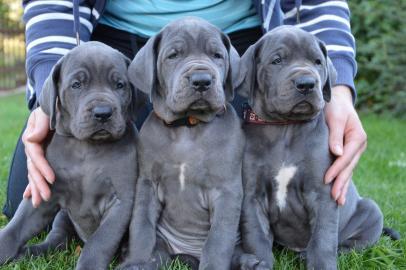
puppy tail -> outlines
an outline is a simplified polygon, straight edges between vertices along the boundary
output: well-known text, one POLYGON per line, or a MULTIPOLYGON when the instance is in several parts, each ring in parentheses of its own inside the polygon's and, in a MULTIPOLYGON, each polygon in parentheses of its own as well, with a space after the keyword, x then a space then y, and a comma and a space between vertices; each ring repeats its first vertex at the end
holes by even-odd
POLYGON ((382 231, 382 235, 388 236, 392 239, 390 240, 400 240, 401 238, 400 233, 397 231, 393 229, 388 227, 384 227, 382 231))

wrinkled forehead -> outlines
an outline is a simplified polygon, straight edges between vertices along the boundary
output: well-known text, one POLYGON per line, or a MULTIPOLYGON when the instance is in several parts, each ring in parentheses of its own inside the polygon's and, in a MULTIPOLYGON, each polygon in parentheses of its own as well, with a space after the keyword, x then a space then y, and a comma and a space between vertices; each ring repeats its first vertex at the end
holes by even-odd
POLYGON ((103 74, 114 69, 123 74, 127 73, 126 72, 126 64, 124 58, 116 51, 110 48, 101 47, 95 46, 88 46, 76 49, 71 51, 64 61, 62 65, 63 71, 68 73, 73 72, 78 69, 86 69, 90 71, 94 74, 103 74))
POLYGON ((224 47, 226 50, 223 40, 222 36, 219 30, 215 27, 209 24, 198 21, 194 21, 192 20, 187 23, 177 24, 172 24, 165 28, 163 32, 159 48, 161 49, 167 46, 171 46, 175 44, 182 44, 193 47, 200 48, 207 46, 211 46, 224 47))
POLYGON ((283 28, 273 32, 268 33, 263 39, 264 43, 261 49, 262 53, 265 53, 277 50, 281 50, 281 51, 291 55, 296 55, 306 57, 322 54, 319 44, 317 40, 313 35, 302 30, 291 27, 287 28, 283 28))

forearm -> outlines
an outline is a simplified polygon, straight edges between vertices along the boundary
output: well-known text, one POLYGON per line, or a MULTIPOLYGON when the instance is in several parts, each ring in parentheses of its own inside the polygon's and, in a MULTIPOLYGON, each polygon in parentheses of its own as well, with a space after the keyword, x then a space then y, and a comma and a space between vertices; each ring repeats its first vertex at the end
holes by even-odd
MULTIPOLYGON (((35 103, 36 99, 41 93, 42 87, 52 68, 59 59, 76 45, 76 35, 74 29, 73 5, 71 1, 51 1, 51 4, 46 1, 23 1, 24 13, 23 17, 26 27, 25 33, 26 39, 26 69, 28 81, 28 87, 30 92, 29 99, 29 108, 32 109, 35 103)), ((80 1, 79 13, 80 15, 80 25, 79 30, 80 38, 82 42, 89 40, 93 27, 90 21, 91 16, 91 9, 87 6, 86 1, 80 1)))

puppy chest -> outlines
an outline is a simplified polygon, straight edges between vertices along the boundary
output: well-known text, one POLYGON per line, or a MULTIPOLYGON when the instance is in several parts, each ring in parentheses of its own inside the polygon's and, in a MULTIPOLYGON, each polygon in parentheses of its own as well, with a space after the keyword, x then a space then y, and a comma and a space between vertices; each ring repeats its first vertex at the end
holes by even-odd
POLYGON ((166 171, 162 173, 160 180, 157 184, 157 192, 162 208, 157 229, 159 235, 167 244, 173 254, 187 253, 199 258, 210 228, 209 194, 207 190, 198 184, 199 171, 186 163, 182 163, 177 165, 171 165, 166 171))
POLYGON ((300 183, 303 177, 303 173, 298 166, 292 164, 284 163, 271 172, 271 184, 268 188, 271 195, 269 199, 269 212, 268 214, 272 230, 275 236, 275 241, 294 250, 303 250, 307 245, 310 233, 310 226, 309 222, 308 211, 306 210, 300 183))
POLYGON ((56 174, 56 181, 52 188, 53 196, 57 196, 57 199, 61 207, 67 209, 70 217, 80 238, 84 241, 97 229, 102 219, 106 215, 113 204, 117 202, 116 191, 113 184, 114 178, 101 167, 90 166, 91 163, 70 164, 69 162, 64 164, 64 167, 58 166, 54 167, 56 174))
POLYGON ((186 213, 185 217, 192 217, 200 219, 204 216, 208 215, 209 201, 208 191, 204 185, 200 184, 202 180, 201 177, 195 169, 189 167, 184 163, 172 166, 174 169, 162 173, 158 179, 156 179, 157 194, 160 202, 168 212, 166 214, 175 216, 179 213, 186 213))

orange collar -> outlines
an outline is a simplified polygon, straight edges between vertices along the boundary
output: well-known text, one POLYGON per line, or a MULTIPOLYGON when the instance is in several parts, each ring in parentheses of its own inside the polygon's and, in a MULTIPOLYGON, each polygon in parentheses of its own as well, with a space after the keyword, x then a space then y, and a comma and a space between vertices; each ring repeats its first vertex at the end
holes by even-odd
MULTIPOLYGON (((154 111, 155 114, 157 118, 161 119, 164 123, 166 125, 169 127, 178 127, 180 126, 193 127, 197 125, 202 122, 201 120, 193 116, 188 116, 181 118, 174 120, 176 121, 171 122, 167 122, 154 111)), ((216 115, 217 116, 223 115, 224 114, 226 110, 226 106, 224 106, 224 108, 219 111, 216 115)))
MULTIPOLYGON (((175 127, 184 126, 191 127, 195 126, 201 122, 202 121, 193 116, 186 116, 188 117, 181 118, 169 123, 162 119, 166 126, 175 127)), ((158 117, 159 119, 159 116, 158 117)))

